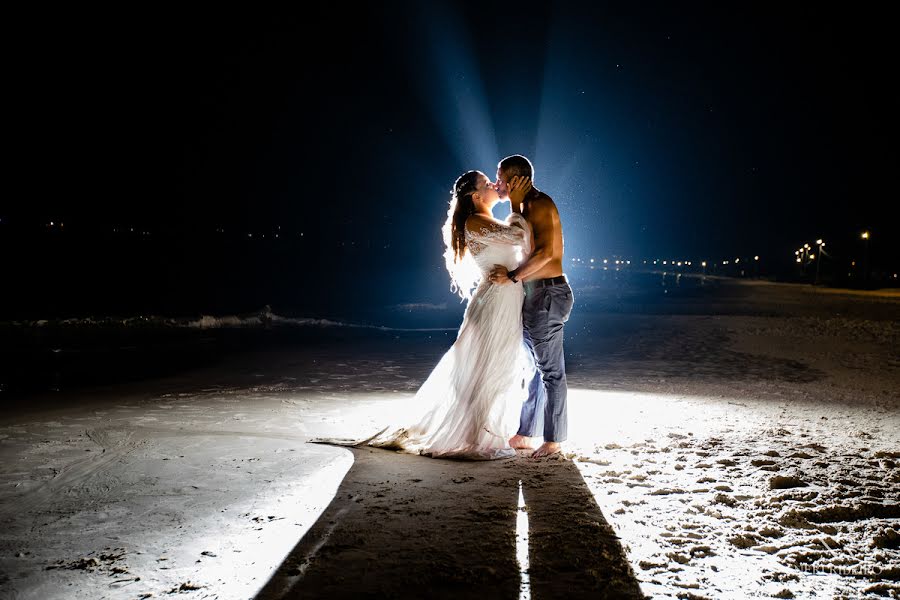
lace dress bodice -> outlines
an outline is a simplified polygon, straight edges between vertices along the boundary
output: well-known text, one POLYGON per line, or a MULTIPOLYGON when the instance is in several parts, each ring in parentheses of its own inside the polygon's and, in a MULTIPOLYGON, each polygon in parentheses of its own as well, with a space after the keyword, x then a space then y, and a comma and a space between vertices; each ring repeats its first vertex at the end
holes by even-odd
POLYGON ((512 213, 507 219, 506 223, 494 223, 481 227, 476 231, 472 231, 467 228, 465 232, 467 246, 480 270, 484 273, 489 272, 496 264, 501 264, 513 270, 531 250, 531 230, 526 220, 520 214, 512 213))

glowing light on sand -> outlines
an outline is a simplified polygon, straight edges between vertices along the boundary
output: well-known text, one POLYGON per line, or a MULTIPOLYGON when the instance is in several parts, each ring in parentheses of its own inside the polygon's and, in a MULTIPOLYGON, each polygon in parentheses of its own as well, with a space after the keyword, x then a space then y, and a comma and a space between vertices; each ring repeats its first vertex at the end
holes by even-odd
POLYGON ((529 559, 528 552, 529 540, 529 536, 528 532, 529 528, 528 517, 522 489, 522 480, 518 481, 518 505, 516 523, 516 556, 520 571, 520 583, 519 600, 530 600, 529 559))
MULTIPOLYGON (((685 422, 686 414, 691 413, 697 418, 691 418, 690 436, 701 438, 710 435, 717 426, 715 421, 728 413, 728 402, 693 397, 620 391, 606 391, 569 388, 569 438, 565 448, 579 455, 593 455, 599 445, 614 443, 616 448, 628 448, 635 444, 642 445, 649 439, 665 439, 666 432, 672 431, 684 435, 676 424, 685 422), (608 412, 611 405, 618 408, 616 419, 608 419, 608 412)), ((614 528, 628 550, 629 560, 636 562, 636 557, 650 556, 660 548, 659 540, 650 528, 615 512, 620 506, 618 496, 609 496, 605 487, 586 483, 590 488, 598 506, 614 528)), ((589 461, 574 460, 574 464, 587 483, 595 481, 597 465, 589 461)), ((733 426, 737 435, 752 428, 750 421, 735 420, 733 426)), ((729 577, 736 577, 742 574, 740 566, 729 571, 729 577)), ((652 584, 644 582, 640 585, 645 593, 653 589, 652 584)), ((761 560, 772 560, 766 557, 761 560)))
POLYGON ((202 533, 191 538, 190 542, 172 550, 170 564, 193 565, 179 569, 184 576, 203 584, 219 598, 248 598, 256 596, 333 499, 340 484, 353 463, 353 453, 344 449, 334 449, 335 456, 311 477, 275 490, 274 485, 271 493, 261 493, 243 502, 226 506, 227 515, 247 514, 265 519, 269 515, 278 515, 278 527, 259 527, 253 522, 236 525, 233 518, 217 518, 217 512, 211 512, 210 518, 196 530, 202 533), (198 556, 204 559, 193 562, 198 556), (211 561, 204 556, 214 556, 211 561))

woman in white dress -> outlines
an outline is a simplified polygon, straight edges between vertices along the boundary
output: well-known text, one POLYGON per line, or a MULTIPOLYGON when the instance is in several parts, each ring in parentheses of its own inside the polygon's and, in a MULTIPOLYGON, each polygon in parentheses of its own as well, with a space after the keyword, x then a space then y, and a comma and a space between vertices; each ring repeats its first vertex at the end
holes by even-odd
POLYGON ((516 452, 507 442, 517 430, 522 403, 527 395, 526 383, 533 372, 533 362, 523 344, 522 310, 523 296, 522 284, 493 285, 486 275, 498 263, 513 270, 530 250, 530 227, 522 216, 514 212, 503 223, 492 216, 491 209, 500 200, 494 184, 481 171, 469 171, 458 178, 454 185, 446 222, 443 228, 446 264, 451 278, 451 288, 469 302, 456 340, 417 392, 412 404, 416 413, 409 415, 409 423, 389 426, 371 438, 350 444, 376 446, 431 456, 486 460, 514 456, 516 452))

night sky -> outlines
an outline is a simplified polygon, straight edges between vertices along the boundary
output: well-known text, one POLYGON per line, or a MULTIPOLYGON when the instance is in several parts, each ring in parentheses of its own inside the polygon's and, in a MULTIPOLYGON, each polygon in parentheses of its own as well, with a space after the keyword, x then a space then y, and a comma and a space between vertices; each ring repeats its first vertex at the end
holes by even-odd
POLYGON ((710 258, 758 254, 788 263, 796 246, 825 236, 846 257, 859 252, 858 233, 868 228, 882 264, 897 264, 898 226, 893 218, 898 160, 894 41, 886 13, 748 3, 729 7, 694 3, 643 3, 637 6, 569 3, 376 3, 354 7, 329 2, 295 15, 240 12, 83 12, 20 15, 7 83, 15 108, 7 114, 16 147, 10 173, 24 185, 0 204, 1 231, 25 244, 19 273, 55 259, 28 235, 46 235, 46 223, 63 221, 72 240, 104 235, 105 253, 118 254, 116 233, 134 228, 178 246, 178 254, 145 252, 140 268, 153 271, 153 262, 209 261, 210 236, 283 240, 253 258, 288 271, 266 270, 272 277, 316 276, 320 281, 369 280, 391 271, 435 294, 445 292, 439 231, 453 179, 473 167, 493 175, 499 157, 524 153, 536 164, 536 185, 556 199, 563 219, 568 256, 611 255, 710 258))

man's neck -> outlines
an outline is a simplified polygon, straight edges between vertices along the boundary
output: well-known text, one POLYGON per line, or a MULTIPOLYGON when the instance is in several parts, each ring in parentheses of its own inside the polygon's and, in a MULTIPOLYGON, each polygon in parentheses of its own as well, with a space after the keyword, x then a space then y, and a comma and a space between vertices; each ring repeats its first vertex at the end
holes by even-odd
POLYGON ((541 194, 540 190, 535 189, 537 188, 532 188, 528 193, 523 200, 521 208, 521 212, 524 213, 528 208, 529 203, 533 200, 538 198, 541 194))

